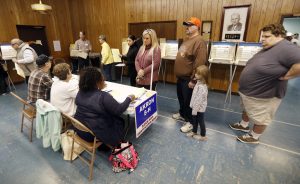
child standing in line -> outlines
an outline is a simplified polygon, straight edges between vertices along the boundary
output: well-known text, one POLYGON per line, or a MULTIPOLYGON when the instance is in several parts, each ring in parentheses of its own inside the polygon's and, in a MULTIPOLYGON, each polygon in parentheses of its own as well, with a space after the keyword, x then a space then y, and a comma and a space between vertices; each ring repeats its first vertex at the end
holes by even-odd
POLYGON ((190 107, 192 108, 192 123, 193 127, 192 131, 187 133, 187 137, 192 137, 197 140, 203 141, 207 140, 206 133, 206 129, 204 119, 204 115, 207 105, 207 100, 208 90, 207 86, 208 80, 209 70, 207 66, 203 65, 200 66, 196 68, 195 77, 197 81, 196 85, 194 87, 190 103, 190 107), (200 136, 198 133, 197 135, 198 123, 200 126, 200 136))

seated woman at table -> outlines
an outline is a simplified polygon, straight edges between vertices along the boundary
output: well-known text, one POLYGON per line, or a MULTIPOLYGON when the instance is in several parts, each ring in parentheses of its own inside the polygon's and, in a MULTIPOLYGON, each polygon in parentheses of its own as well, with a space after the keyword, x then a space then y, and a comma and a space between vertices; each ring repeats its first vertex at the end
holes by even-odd
POLYGON ((66 63, 62 63, 55 65, 53 69, 53 73, 55 77, 53 81, 54 81, 51 88, 50 99, 50 103, 60 110, 60 111, 72 116, 75 114, 76 110, 75 99, 78 92, 79 91, 78 80, 72 78, 72 75, 70 67, 71 66, 66 63))
POLYGON ((148 29, 143 32, 143 44, 140 48, 135 60, 135 66, 137 73, 137 79, 136 77, 138 87, 145 87, 146 89, 150 89, 151 85, 151 72, 153 69, 152 89, 150 90, 155 90, 157 81, 158 81, 158 74, 161 61, 161 51, 158 42, 157 38, 156 33, 153 29, 148 29))
MULTIPOLYGON (((124 102, 119 103, 108 93, 104 91, 100 91, 105 87, 104 77, 98 68, 92 67, 88 67, 83 69, 80 75, 79 84, 79 93, 77 94, 76 101, 77 109, 74 117, 91 129, 91 130, 100 141, 107 145, 116 146, 124 139, 125 130, 124 125, 124 120, 120 117, 122 113, 124 113, 129 106, 130 102, 134 100, 134 95, 130 95, 126 98, 124 102)), ((83 139, 89 142, 93 142, 93 137, 91 134, 84 132, 75 129, 78 135, 83 139)))

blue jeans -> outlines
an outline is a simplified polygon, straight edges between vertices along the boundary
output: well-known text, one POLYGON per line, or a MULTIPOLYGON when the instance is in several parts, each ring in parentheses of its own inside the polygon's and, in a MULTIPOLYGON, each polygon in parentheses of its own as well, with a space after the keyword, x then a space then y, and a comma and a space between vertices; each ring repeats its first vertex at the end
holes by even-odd
POLYGON ((189 84, 190 80, 189 78, 178 78, 177 81, 177 95, 180 107, 179 112, 182 117, 188 122, 191 122, 192 118, 192 110, 189 105, 190 105, 190 101, 192 96, 193 89, 192 89, 188 87, 188 82, 189 84))
POLYGON ((112 73, 111 75, 112 69, 112 65, 114 64, 106 64, 108 65, 103 65, 104 74, 106 82, 107 81, 112 81, 112 73))

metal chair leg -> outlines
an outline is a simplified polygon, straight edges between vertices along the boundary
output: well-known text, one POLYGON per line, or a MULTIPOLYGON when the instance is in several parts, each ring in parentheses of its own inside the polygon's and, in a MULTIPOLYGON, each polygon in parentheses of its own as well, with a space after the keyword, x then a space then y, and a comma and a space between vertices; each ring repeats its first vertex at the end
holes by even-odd
POLYGON ((95 147, 96 143, 96 139, 94 139, 94 147, 93 148, 91 161, 89 167, 90 173, 89 177, 89 181, 91 181, 93 177, 93 170, 94 166, 93 168, 95 157, 95 152, 96 148, 95 147))
POLYGON ((31 121, 30 134, 30 142, 32 142, 32 138, 33 130, 33 120, 34 122, 33 118, 31 121))
POLYGON ((24 114, 22 112, 21 125, 21 132, 23 132, 24 118, 24 114))

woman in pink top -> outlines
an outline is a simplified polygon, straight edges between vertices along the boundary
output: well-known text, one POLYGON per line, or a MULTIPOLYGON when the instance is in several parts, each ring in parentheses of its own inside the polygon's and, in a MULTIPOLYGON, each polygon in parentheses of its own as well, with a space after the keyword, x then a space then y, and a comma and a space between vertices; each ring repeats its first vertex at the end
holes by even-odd
POLYGON ((135 67, 138 74, 136 79, 137 81, 137 87, 144 87, 147 89, 153 88, 150 90, 155 90, 156 84, 158 80, 158 75, 160 66, 161 58, 161 50, 160 50, 156 33, 153 29, 148 29, 143 32, 143 44, 140 48, 136 58, 135 61, 135 67), (153 71, 152 84, 151 86, 151 71, 153 71))

